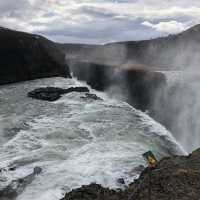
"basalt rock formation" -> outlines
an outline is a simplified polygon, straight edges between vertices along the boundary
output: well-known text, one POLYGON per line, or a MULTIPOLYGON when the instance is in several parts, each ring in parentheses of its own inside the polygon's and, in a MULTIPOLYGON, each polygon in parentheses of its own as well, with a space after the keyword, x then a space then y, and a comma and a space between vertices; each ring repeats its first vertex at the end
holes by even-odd
POLYGON ((200 199, 200 160, 200 148, 188 156, 174 156, 162 159, 155 168, 150 170, 147 168, 142 172, 139 178, 132 183, 124 190, 112 190, 108 188, 105 188, 100 185, 94 183, 87 186, 82 186, 81 188, 75 189, 65 195, 65 197, 61 200, 128 200, 132 199, 137 200, 145 200, 149 199, 149 195, 151 195, 151 200, 167 200, 171 199, 176 200, 196 200, 200 199), (148 174, 151 173, 151 175, 148 174))

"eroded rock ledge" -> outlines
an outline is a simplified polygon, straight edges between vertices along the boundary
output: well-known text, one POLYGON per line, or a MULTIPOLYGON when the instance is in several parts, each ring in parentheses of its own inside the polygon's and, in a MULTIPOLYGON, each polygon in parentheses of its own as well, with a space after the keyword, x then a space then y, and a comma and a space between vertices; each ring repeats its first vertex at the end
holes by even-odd
MULTIPOLYGON (((188 156, 174 156, 162 159, 158 164, 156 168, 151 170, 151 200, 171 200, 169 199, 178 200, 199 200, 200 198, 200 148, 188 156)), ((137 200, 145 200, 149 199, 149 172, 147 168, 141 173, 139 178, 134 182, 129 185, 124 191, 120 190, 117 191, 102 187, 103 186, 94 183, 87 186, 83 186, 68 193, 65 196, 62 200, 128 200, 132 199, 137 200)))

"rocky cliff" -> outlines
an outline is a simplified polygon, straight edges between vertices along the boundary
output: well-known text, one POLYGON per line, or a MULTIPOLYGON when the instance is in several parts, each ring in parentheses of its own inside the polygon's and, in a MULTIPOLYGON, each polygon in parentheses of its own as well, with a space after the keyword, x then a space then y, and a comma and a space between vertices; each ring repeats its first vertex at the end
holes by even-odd
POLYGON ((56 44, 40 36, 1 28, 0 33, 0 84, 12 83, 15 82, 29 80, 33 79, 46 77, 57 76, 70 77, 69 69, 65 61, 65 54, 60 51, 56 44))

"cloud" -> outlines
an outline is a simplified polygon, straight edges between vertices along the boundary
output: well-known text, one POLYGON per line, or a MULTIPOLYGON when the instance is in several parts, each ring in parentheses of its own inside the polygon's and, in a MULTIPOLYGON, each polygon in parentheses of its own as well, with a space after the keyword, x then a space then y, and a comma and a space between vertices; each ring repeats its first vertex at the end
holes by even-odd
POLYGON ((66 0, 19 0, 14 5, 13 0, 1 0, 0 5, 0 26, 5 26, 9 28, 40 34, 60 42, 73 42, 96 43, 103 43, 113 41, 146 39, 163 35, 177 33, 200 22, 200 0, 165 0, 161 1, 155 0, 66 0))
POLYGON ((153 27, 152 28, 159 32, 169 33, 173 34, 178 33, 183 31, 187 28, 189 28, 183 23, 175 21, 159 22, 158 24, 154 24, 147 21, 146 21, 141 24, 149 27, 153 27))

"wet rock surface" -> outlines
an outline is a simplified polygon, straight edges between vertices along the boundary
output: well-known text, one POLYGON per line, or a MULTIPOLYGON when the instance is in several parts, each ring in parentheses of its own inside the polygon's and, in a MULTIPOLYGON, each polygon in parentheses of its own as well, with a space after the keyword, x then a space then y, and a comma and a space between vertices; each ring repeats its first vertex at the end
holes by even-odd
POLYGON ((68 193, 65 196, 62 200, 128 200, 132 199, 137 200, 145 200, 149 199, 149 194, 151 194, 151 200, 171 200, 169 199, 178 200, 199 200, 200 198, 200 148, 188 156, 174 156, 162 159, 155 168, 150 170, 147 168, 142 172, 140 176, 136 181, 132 183, 124 190, 113 190, 105 188, 100 185, 96 184, 91 184, 87 186, 83 186, 68 193), (148 174, 151 173, 151 176, 148 174))
POLYGON ((86 87, 73 87, 66 89, 59 88, 55 87, 47 87, 43 88, 38 88, 32 91, 27 94, 28 96, 29 97, 40 100, 51 101, 55 101, 59 99, 64 94, 66 94, 72 92, 89 92, 89 89, 86 87))

